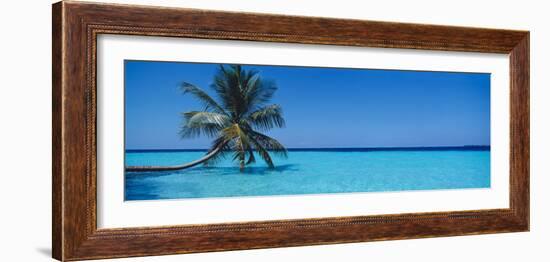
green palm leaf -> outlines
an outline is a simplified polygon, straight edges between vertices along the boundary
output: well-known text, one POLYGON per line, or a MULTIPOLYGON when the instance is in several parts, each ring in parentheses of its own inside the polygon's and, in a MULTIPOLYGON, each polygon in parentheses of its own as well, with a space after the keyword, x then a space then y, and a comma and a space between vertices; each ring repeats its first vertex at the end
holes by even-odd
POLYGON ((205 135, 209 137, 216 137, 219 131, 223 129, 230 122, 230 118, 224 115, 216 113, 200 111, 192 111, 190 112, 183 113, 184 123, 180 131, 180 135, 184 138, 188 138, 197 137, 201 135, 205 135))
POLYGON ((282 115, 282 108, 278 105, 274 104, 274 105, 265 106, 253 112, 249 115, 247 119, 251 124, 253 126, 259 129, 264 130, 269 130, 275 127, 282 128, 285 126, 285 121, 282 115))
POLYGON ((185 82, 183 82, 180 87, 184 95, 188 93, 194 95, 198 100, 202 102, 205 107, 203 110, 206 111, 213 110, 218 113, 222 114, 226 114, 225 110, 211 97, 204 91, 201 89, 192 84, 185 82))

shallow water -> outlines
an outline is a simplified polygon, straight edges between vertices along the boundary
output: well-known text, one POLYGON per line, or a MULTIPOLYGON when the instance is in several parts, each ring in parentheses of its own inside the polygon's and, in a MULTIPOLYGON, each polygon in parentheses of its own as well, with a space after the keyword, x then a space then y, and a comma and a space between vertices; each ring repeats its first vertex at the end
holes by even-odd
MULTIPOLYGON (((214 167, 205 167, 201 166, 185 170, 154 172, 127 172, 125 176, 125 200, 142 200, 221 197, 311 194, 365 192, 479 188, 490 188, 490 150, 417 150, 392 150, 388 151, 354 150, 306 150, 290 151, 287 159, 274 157, 275 169, 270 171, 258 156, 257 163, 246 168, 244 173, 239 172, 239 167, 228 159, 219 163, 214 167)), ((173 165, 192 161, 201 157, 206 152, 194 151, 152 151, 148 152, 126 152, 126 165, 173 165)))

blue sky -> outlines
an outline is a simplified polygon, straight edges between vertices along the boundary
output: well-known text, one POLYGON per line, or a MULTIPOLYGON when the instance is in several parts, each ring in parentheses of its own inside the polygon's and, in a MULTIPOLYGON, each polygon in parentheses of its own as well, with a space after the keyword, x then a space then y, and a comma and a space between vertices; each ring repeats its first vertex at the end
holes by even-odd
MULTIPOLYGON (((279 88, 272 101, 282 106, 286 123, 286 128, 273 130, 268 133, 289 148, 328 147, 395 147, 490 145, 490 74, 409 71, 281 66, 262 66, 250 65, 243 68, 258 70, 263 78, 274 80, 279 88)), ((208 148, 211 142, 209 138, 180 139, 178 132, 182 120, 179 113, 201 109, 200 105, 191 95, 182 95, 178 88, 179 83, 186 81, 202 88, 212 95, 209 86, 219 64, 139 61, 125 61, 125 137, 126 149, 175 149, 208 148)))

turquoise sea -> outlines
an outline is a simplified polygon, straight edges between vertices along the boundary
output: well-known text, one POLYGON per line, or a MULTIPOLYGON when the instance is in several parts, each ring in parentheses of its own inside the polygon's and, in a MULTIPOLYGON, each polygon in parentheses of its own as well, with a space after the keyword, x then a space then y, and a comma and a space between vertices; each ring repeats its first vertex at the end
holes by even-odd
MULTIPOLYGON (((490 188, 490 147, 446 147, 444 148, 378 148, 346 149, 290 149, 287 159, 274 158, 276 169, 270 170, 257 156, 257 163, 246 168, 245 172, 241 173, 237 165, 228 159, 212 167, 198 166, 187 170, 154 172, 126 172, 125 177, 125 200, 140 200, 259 196, 367 192, 481 188, 490 188)), ((199 150, 127 150, 125 162, 127 166, 150 165, 174 165, 192 161, 201 157, 206 152, 199 150)))

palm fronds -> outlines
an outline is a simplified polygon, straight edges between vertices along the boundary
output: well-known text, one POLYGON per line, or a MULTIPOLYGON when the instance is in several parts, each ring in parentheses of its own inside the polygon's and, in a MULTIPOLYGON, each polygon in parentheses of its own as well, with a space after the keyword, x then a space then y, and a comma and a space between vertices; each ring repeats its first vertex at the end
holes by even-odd
POLYGON ((203 90, 190 83, 185 82, 180 86, 184 94, 191 94, 201 102, 204 107, 202 111, 192 111, 183 113, 183 122, 180 132, 181 138, 190 138, 204 135, 215 139, 209 152, 219 149, 205 164, 212 165, 231 154, 234 161, 238 161, 242 170, 246 165, 256 162, 255 156, 256 152, 272 169, 274 165, 270 152, 286 157, 288 152, 285 147, 275 139, 263 134, 257 131, 267 131, 275 127, 280 128, 284 127, 285 123, 280 106, 276 104, 266 105, 272 98, 277 89, 274 82, 262 79, 256 70, 244 70, 240 65, 220 66, 210 86, 219 100, 218 102, 203 90))

